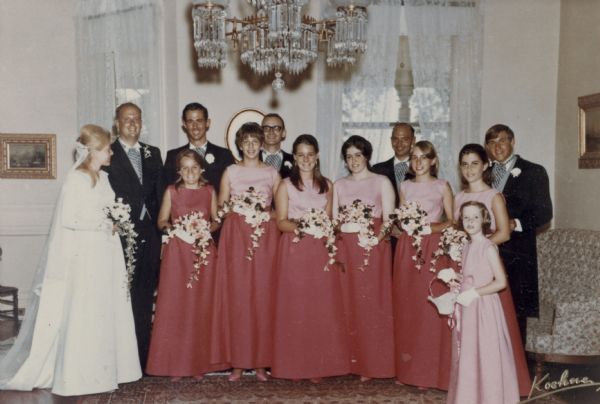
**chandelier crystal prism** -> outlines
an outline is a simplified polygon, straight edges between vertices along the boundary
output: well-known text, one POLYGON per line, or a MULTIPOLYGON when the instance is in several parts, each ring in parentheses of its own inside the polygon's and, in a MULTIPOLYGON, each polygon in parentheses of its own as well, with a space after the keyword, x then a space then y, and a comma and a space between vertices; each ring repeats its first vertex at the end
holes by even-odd
POLYGON ((301 13, 309 0, 247 0, 256 10, 256 14, 242 19, 227 17, 226 9, 230 0, 193 0, 192 16, 193 22, 194 45, 198 56, 197 63, 200 68, 223 68, 226 64, 228 48, 228 37, 240 51, 240 60, 258 75, 276 74, 272 85, 274 89, 279 90, 285 86, 282 76, 282 72, 296 75, 301 73, 318 58, 320 42, 326 42, 326 63, 333 68, 353 65, 358 57, 366 51, 367 1, 332 0, 337 10, 334 18, 321 20, 317 20, 301 13), (229 24, 231 31, 226 31, 229 24))

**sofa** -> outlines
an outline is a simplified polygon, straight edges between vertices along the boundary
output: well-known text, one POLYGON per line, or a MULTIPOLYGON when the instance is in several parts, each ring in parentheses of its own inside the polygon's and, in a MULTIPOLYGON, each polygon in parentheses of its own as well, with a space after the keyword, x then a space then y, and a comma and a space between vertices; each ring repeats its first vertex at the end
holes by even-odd
POLYGON ((536 360, 536 374, 541 376, 544 362, 579 364, 600 363, 600 231, 576 229, 551 229, 537 237, 538 254, 538 268, 540 303, 539 318, 528 318, 526 350, 536 360))

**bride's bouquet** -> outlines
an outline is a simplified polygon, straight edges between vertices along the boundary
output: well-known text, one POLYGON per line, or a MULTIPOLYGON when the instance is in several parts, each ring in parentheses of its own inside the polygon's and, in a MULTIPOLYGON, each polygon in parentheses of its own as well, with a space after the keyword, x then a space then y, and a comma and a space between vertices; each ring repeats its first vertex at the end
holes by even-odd
POLYGON ((254 187, 250 187, 241 194, 231 196, 230 200, 225 203, 218 213, 218 221, 220 222, 227 213, 234 212, 244 217, 246 223, 250 225, 253 229, 251 236, 252 247, 248 248, 248 253, 246 257, 248 260, 252 260, 255 250, 259 245, 260 238, 265 231, 262 225, 270 220, 270 214, 267 208, 267 197, 257 192, 254 187))
POLYGON ((414 201, 408 201, 403 204, 390 215, 390 221, 397 223, 412 239, 412 244, 416 251, 415 255, 411 258, 416 262, 415 266, 419 271, 425 262, 422 256, 421 242, 424 235, 431 234, 431 229, 426 211, 422 209, 418 203, 414 201))
POLYGON ((131 207, 123 202, 122 198, 117 198, 117 200, 103 209, 104 212, 109 220, 113 223, 115 232, 125 240, 125 245, 124 254, 126 259, 127 289, 129 292, 135 269, 134 264, 136 260, 135 255, 137 248, 137 243, 136 238, 138 234, 135 229, 130 217, 131 207))
POLYGON ((353 233, 358 233, 358 245, 364 249, 364 258, 363 265, 359 269, 364 270, 369 263, 370 252, 374 246, 378 244, 378 239, 374 233, 373 205, 364 204, 361 200, 358 199, 353 201, 350 205, 344 205, 340 207, 338 214, 334 222, 334 227, 339 227, 342 232, 353 233))
POLYGON ((171 239, 177 237, 187 243, 192 245, 192 250, 196 256, 193 265, 193 269, 188 280, 187 287, 192 288, 194 282, 199 280, 200 269, 207 266, 208 262, 208 256, 210 252, 208 248, 212 240, 210 229, 210 222, 204 219, 201 212, 195 211, 179 217, 174 220, 172 226, 167 232, 166 236, 163 243, 168 244, 171 239))
POLYGON ((446 255, 453 261, 461 265, 463 248, 468 242, 468 237, 466 233, 453 227, 448 227, 443 230, 438 244, 438 248, 433 252, 430 270, 435 273, 435 266, 440 257, 446 255))
POLYGON ((337 249, 335 245, 335 235, 333 223, 327 214, 325 210, 312 208, 307 210, 297 222, 297 227, 294 232, 295 236, 292 241, 297 243, 302 239, 304 235, 311 235, 316 239, 325 239, 325 245, 327 249, 329 258, 324 270, 329 272, 329 265, 333 265, 335 262, 335 257, 337 249))

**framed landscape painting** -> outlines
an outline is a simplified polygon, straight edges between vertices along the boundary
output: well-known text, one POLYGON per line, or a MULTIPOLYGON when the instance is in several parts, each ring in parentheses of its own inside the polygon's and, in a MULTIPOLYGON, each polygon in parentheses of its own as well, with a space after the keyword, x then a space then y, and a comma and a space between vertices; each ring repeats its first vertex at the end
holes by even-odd
POLYGON ((0 134, 0 178, 33 179, 56 179, 56 134, 0 134))

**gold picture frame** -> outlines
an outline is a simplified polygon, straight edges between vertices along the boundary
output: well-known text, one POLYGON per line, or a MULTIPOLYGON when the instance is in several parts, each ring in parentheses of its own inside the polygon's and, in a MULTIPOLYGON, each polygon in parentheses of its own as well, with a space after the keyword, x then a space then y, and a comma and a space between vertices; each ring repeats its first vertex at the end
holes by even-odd
POLYGON ((579 154, 578 165, 580 169, 600 168, 600 93, 584 96, 578 98, 579 114, 579 154))
POLYGON ((255 122, 260 125, 265 114, 260 110, 252 108, 245 108, 233 115, 229 122, 225 135, 225 143, 227 147, 232 153, 236 161, 241 161, 241 157, 235 143, 235 136, 238 129, 246 122, 255 122))
POLYGON ((25 179, 56 179, 56 134, 0 134, 0 178, 25 179))

